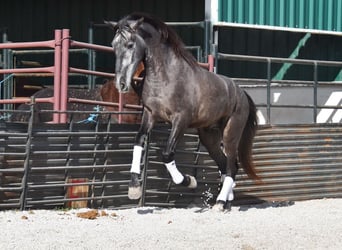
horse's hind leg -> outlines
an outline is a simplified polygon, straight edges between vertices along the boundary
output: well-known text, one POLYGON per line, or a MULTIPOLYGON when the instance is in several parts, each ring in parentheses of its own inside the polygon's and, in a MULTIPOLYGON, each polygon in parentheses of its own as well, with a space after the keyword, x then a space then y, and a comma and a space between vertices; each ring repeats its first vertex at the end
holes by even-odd
POLYGON ((233 188, 235 187, 234 179, 238 169, 237 162, 237 158, 239 143, 247 120, 248 114, 236 112, 230 118, 226 126, 223 131, 223 139, 224 151, 227 159, 226 164, 226 177, 224 178, 222 187, 220 192, 217 198, 216 204, 214 208, 217 210, 223 210, 226 203, 228 201, 227 205, 230 210, 231 203, 234 198, 233 192, 233 188))
MULTIPOLYGON (((198 130, 201 143, 205 146, 211 158, 215 161, 219 168, 221 176, 221 181, 223 184, 226 179, 227 173, 227 158, 225 154, 223 153, 221 144, 222 142, 222 130, 217 128, 213 129, 209 128, 202 128, 198 130)), ((223 210, 225 205, 225 200, 224 202, 222 201, 222 204, 218 206, 219 205, 215 206, 220 208, 217 210, 223 210)), ((226 185, 221 187, 221 189, 227 187, 227 183, 226 181, 226 185)))
POLYGON ((225 176, 226 175, 226 171, 227 159, 223 152, 221 147, 222 137, 222 131, 218 128, 199 128, 198 131, 200 140, 207 150, 210 156, 215 162, 218 166, 221 176, 225 176))

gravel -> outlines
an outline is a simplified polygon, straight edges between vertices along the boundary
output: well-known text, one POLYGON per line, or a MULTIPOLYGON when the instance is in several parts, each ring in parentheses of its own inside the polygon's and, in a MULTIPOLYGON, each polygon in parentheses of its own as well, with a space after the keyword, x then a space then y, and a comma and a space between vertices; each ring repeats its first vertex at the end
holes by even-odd
POLYGON ((0 211, 0 249, 4 250, 11 249, 103 249, 163 249, 241 249, 245 250, 266 249, 342 249, 342 199, 324 199, 298 202, 292 205, 272 203, 250 206, 234 206, 230 212, 216 212, 207 208, 168 209, 164 208, 146 207, 122 210, 98 210, 82 209, 65 211, 61 210, 0 211))

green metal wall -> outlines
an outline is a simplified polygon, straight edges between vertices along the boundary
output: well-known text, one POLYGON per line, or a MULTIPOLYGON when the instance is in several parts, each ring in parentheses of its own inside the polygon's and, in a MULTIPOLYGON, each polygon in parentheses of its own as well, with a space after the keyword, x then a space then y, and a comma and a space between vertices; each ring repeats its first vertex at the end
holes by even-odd
MULTIPOLYGON (((251 26, 233 27, 221 25, 217 26, 218 34, 218 50, 223 53, 290 58, 335 61, 342 61, 341 43, 342 39, 341 33, 320 34, 311 30, 321 30, 337 32, 342 32, 342 0, 219 0, 219 21, 231 23, 272 26, 291 28, 297 28, 299 32, 292 32, 288 30, 277 30, 251 26), (306 29, 310 29, 309 33, 306 33, 306 29)), ((266 65, 261 63, 243 62, 233 62, 221 61, 217 67, 219 73, 233 77, 256 78, 264 78, 266 74, 266 65)), ((272 79, 281 80, 313 80, 312 66, 276 64, 272 66, 271 73, 272 79)), ((319 67, 317 76, 319 81, 340 81, 342 74, 341 67, 319 67)))
POLYGON ((227 22, 250 24, 266 25, 286 27, 312 29, 335 31, 342 31, 342 0, 219 0, 219 20, 227 22))

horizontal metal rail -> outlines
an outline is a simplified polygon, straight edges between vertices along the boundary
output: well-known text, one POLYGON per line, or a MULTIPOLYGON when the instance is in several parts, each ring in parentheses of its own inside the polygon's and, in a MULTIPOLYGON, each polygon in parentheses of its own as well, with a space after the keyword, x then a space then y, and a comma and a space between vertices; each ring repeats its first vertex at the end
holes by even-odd
MULTIPOLYGON (((109 169, 115 169, 121 167, 126 167, 128 170, 131 164, 127 163, 128 164, 120 164, 94 165, 88 165, 68 166, 61 166, 41 167, 32 167, 31 170, 34 171, 41 171, 64 170, 80 170, 85 169, 83 170, 90 169, 104 169, 104 168, 108 170, 109 169)), ((1 171, 0 172, 5 172, 10 171, 5 169, 1 171)), ((70 152, 64 152, 66 154, 70 152)), ((127 169, 127 173, 128 175, 128 171, 127 169)))
POLYGON ((227 22, 215 22, 214 26, 214 30, 220 27, 231 27, 238 28, 259 29, 265 30, 280 31, 285 31, 298 33, 299 32, 303 33, 307 33, 323 35, 327 35, 342 36, 342 32, 336 31, 321 30, 313 29, 293 28, 289 27, 279 26, 266 25, 252 24, 237 23, 227 22))
MULTIPOLYGON (((342 62, 336 61, 315 60, 295 59, 289 58, 267 57, 257 56, 243 55, 229 54, 221 53, 216 51, 215 57, 216 59, 216 67, 218 64, 219 60, 241 61, 250 62, 261 62, 266 64, 266 75, 265 79, 247 79, 252 82, 253 87, 258 86, 257 84, 260 83, 265 84, 266 98, 266 103, 257 103, 257 107, 262 107, 266 108, 267 115, 266 116, 266 124, 271 124, 271 109, 276 108, 281 108, 312 109, 313 113, 313 122, 316 123, 317 119, 318 109, 342 109, 342 106, 338 105, 330 105, 328 106, 318 105, 318 88, 321 84, 317 77, 318 71, 318 66, 338 67, 342 67, 342 62), (305 84, 312 87, 313 91, 313 95, 312 104, 308 105, 276 104, 271 103, 271 91, 272 87, 287 86, 290 84, 295 85, 296 80, 290 81, 285 81, 273 80, 271 74, 271 65, 275 63, 287 63, 303 65, 309 65, 313 67, 313 79, 309 85, 308 81, 302 81, 298 82, 298 86, 301 84, 305 84)), ((342 86, 342 83, 337 82, 333 85, 338 86, 342 86)), ((246 81, 242 80, 244 83, 244 87, 246 87, 246 81)), ((327 83, 322 83, 323 85, 327 83)))
MULTIPOLYGON (((54 97, 38 98, 33 99, 29 97, 25 98, 26 97, 19 97, 21 98, 9 99, 2 99, 0 100, 0 104, 7 103, 15 104, 24 103, 32 103, 33 105, 32 101, 35 103, 53 103, 54 101, 54 97)), ((5 112, 26 112, 24 111, 16 111, 8 110, 5 112)))
POLYGON ((269 57, 255 56, 245 55, 229 54, 221 53, 217 53, 217 58, 220 59, 236 60, 243 61, 249 61, 260 62, 269 63, 267 62, 274 63, 288 63, 304 65, 310 65, 315 66, 313 65, 326 66, 333 66, 342 67, 342 62, 334 61, 315 60, 297 59, 286 58, 274 57, 269 57))
POLYGON ((49 47, 54 48, 56 43, 55 40, 48 40, 50 41, 45 41, 29 42, 25 42, 7 43, 0 43, 0 49, 16 49, 35 48, 40 48, 49 47))
POLYGON ((195 26, 203 28, 205 27, 205 23, 204 21, 200 21, 198 22, 165 22, 167 25, 172 26, 185 27, 183 26, 188 27, 197 27, 195 26))
POLYGON ((53 67, 39 67, 35 68, 26 68, 8 69, 0 69, 0 74, 4 74, 19 73, 54 73, 55 68, 53 67))
MULTIPOLYGON (((40 49, 38 50, 14 50, 12 51, 13 55, 23 55, 30 54, 28 55, 35 54, 53 54, 54 52, 54 50, 50 49, 48 50, 40 49)), ((86 49, 70 49, 70 53, 86 53, 89 51, 86 49)))
POLYGON ((87 43, 71 40, 70 43, 70 47, 84 48, 96 50, 101 51, 107 52, 111 52, 114 53, 114 51, 112 47, 100 45, 93 44, 87 43))

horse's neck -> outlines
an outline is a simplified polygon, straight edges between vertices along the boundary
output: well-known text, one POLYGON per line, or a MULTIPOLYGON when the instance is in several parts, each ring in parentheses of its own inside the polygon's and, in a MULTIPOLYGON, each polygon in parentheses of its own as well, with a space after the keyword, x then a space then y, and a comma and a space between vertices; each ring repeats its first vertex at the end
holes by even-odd
POLYGON ((169 74, 174 74, 175 70, 175 65, 180 66, 182 65, 182 61, 177 57, 171 48, 161 45, 149 48, 145 60, 145 66, 146 74, 145 79, 150 82, 158 82, 159 85, 166 81, 160 81, 167 79, 169 74), (172 67, 172 71, 170 70, 172 67))

